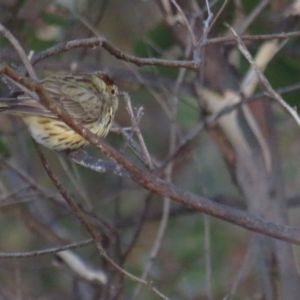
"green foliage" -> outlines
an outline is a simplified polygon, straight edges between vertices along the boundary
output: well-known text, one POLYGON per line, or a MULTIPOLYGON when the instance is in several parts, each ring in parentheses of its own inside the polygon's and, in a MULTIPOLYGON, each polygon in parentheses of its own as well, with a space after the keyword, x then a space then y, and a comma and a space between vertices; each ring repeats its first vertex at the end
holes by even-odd
MULTIPOLYGON (((297 83, 298 81, 300 70, 300 63, 298 58, 286 55, 286 56, 278 58, 275 62, 270 64, 267 69, 265 73, 270 82, 274 88, 280 88, 288 86, 297 83)), ((284 94, 283 97, 291 106, 295 107, 300 108, 299 97, 299 90, 292 93, 284 94)))
POLYGON ((57 42, 56 40, 42 40, 36 37, 35 35, 31 34, 29 36, 28 34, 26 41, 27 41, 27 45, 29 49, 33 49, 35 51, 42 51, 50 47, 54 46, 57 42))
POLYGON ((65 27, 69 25, 70 25, 69 22, 68 18, 65 17, 67 16, 60 15, 56 13, 43 12, 41 15, 42 20, 47 24, 52 25, 60 26, 61 27, 65 27))
POLYGON ((184 128, 188 128, 196 124, 199 119, 199 108, 198 108, 194 98, 190 96, 185 96, 179 101, 178 112, 178 117, 177 119, 180 125, 184 128))
POLYGON ((242 0, 241 2, 243 7, 246 11, 247 12, 249 13, 253 11, 261 1, 259 0, 250 0, 252 1, 246 0, 242 0))
POLYGON ((142 39, 137 40, 133 48, 134 54, 141 57, 161 57, 163 51, 168 49, 174 45, 174 40, 170 32, 167 28, 163 23, 158 23, 154 28, 150 29, 142 39))
POLYGON ((10 155, 10 150, 8 146, 4 143, 3 142, 1 138, 0 140, 0 156, 3 157, 9 157, 10 155))
MULTIPOLYGON (((207 267, 211 266, 213 299, 225 299, 245 262, 251 270, 245 274, 234 299, 243 299, 255 297, 252 292, 260 289, 256 281, 255 266, 246 261, 252 235, 244 230, 209 217, 210 229, 210 251, 206 247, 204 216, 198 212, 179 211, 171 215, 159 251, 147 280, 173 300, 190 299, 207 299, 207 267), (251 285, 251 293, 244 285, 251 285)), ((66 164, 67 168, 61 166, 56 153, 44 149, 50 166, 68 192, 84 210, 86 215, 101 236, 104 249, 119 266, 139 277, 143 273, 158 231, 163 197, 158 194, 154 196, 130 178, 122 178, 109 173, 100 174, 83 167, 74 168, 72 164, 66 164), (135 245, 127 257, 122 256, 136 235, 135 245), (147 217, 142 217, 145 201, 151 198, 147 217)), ((174 124, 169 112, 177 108, 176 128, 177 138, 175 148, 179 145, 184 134, 197 124, 202 121, 196 97, 190 90, 190 78, 196 78, 196 71, 186 72, 176 95, 172 95, 172 86, 176 81, 180 69, 148 66, 134 69, 134 76, 126 77, 132 70, 130 65, 114 58, 99 46, 92 51, 81 49, 60 53, 34 66, 38 73, 69 71, 72 64, 78 67, 77 71, 88 71, 96 68, 108 70, 122 90, 130 93, 134 110, 143 107, 144 113, 139 125, 148 150, 156 167, 154 174, 165 178, 163 169, 170 154, 170 129, 174 124), (178 108, 174 107, 174 97, 179 97, 178 108)), ((62 244, 60 240, 48 240, 48 234, 53 232, 68 242, 79 241, 89 238, 87 232, 63 200, 46 175, 27 134, 20 133, 26 141, 26 151, 18 151, 16 144, 7 145, 0 140, 0 156, 10 156, 15 152, 19 157, 12 157, 18 168, 23 168, 23 163, 30 166, 24 172, 37 183, 37 187, 31 186, 26 180, 22 180, 23 188, 19 191, 19 176, 3 167, 1 187, 9 183, 1 192, 4 198, 8 195, 12 204, 2 210, 1 226, 2 232, 3 251, 25 251, 29 249, 42 249, 62 244), (36 229, 45 227, 44 236, 35 234, 20 215, 7 215, 8 209, 29 211, 42 225, 36 224, 36 229)), ((137 284, 115 270, 101 258, 94 245, 74 251, 92 269, 102 268, 112 279, 107 286, 99 286, 78 278, 76 274, 63 263, 58 268, 52 265, 53 254, 40 258, 34 257, 26 264, 26 260, 17 266, 22 279, 18 290, 28 298, 44 297, 62 299, 73 298, 92 299, 105 298, 109 294, 109 299, 130 298, 137 284), (120 294, 112 295, 116 291, 120 294)), ((145 22, 146 33, 142 36, 136 25, 144 22, 142 18, 149 15, 139 8, 136 20, 135 11, 126 6, 131 0, 104 1, 84 0, 71 2, 79 5, 83 3, 83 10, 77 9, 81 17, 88 16, 89 23, 112 43, 128 53, 147 58, 182 59, 187 49, 182 49, 180 43, 175 41, 169 28, 153 13, 150 22, 145 22), (120 37, 119 26, 124 26, 129 37, 120 37), (93 11, 94 7, 108 9, 98 13, 93 11), (122 22, 115 21, 115 15, 122 16, 122 22)), ((27 53, 31 49, 37 52, 65 41, 93 36, 91 32, 71 11, 46 0, 36 1, 40 6, 35 9, 24 7, 29 1, 19 0, 13 9, 5 24, 17 38, 27 53), (57 34, 50 35, 49 39, 43 38, 49 28, 58 30, 57 34)), ((231 169, 224 162, 221 152, 204 129, 192 143, 177 155, 173 161, 172 183, 184 189, 209 198, 214 195, 244 197, 232 182, 231 169)), ((296 51, 294 57, 288 54, 292 48, 290 41, 272 60, 265 73, 274 89, 297 83, 300 71, 300 62, 296 51)), ((111 134, 104 140, 129 160, 147 172, 151 173, 121 135, 111 134)), ((233 24, 239 14, 234 1, 229 1, 221 15, 213 26, 211 34, 220 37, 229 30, 223 23, 233 24)), ((298 133, 280 125, 276 122, 274 127, 279 133, 279 144, 291 149, 296 160, 299 150, 298 133)), ((270 33, 272 11, 267 6, 247 29, 247 34, 270 33)), ((0 44, 9 64, 21 65, 20 58, 7 40, 0 35, 0 44)), ((217 44, 223 50, 235 52, 230 58, 241 59, 240 80, 249 68, 249 64, 232 43, 217 44)), ((295 183, 295 189, 286 188, 288 196, 298 192, 298 179, 297 164, 285 152, 282 156, 283 161, 291 160, 287 168, 295 183)), ((124 102, 121 98, 116 123, 125 128, 131 124, 124 102)), ((246 18, 260 4, 260 0, 240 0, 246 18)), ((293 106, 300 108, 298 92, 282 95, 293 106)), ((262 42, 247 41, 246 45, 254 57, 262 42)), ((111 159, 91 146, 85 150, 96 158, 111 159)), ((153 300, 159 298, 144 287, 140 300, 153 300)), ((12 268, 3 269, 0 275, 15 278, 15 260, 12 268)), ((287 123, 292 123, 285 114, 278 115, 275 109, 275 119, 287 123)), ((200 68, 202 79, 194 83, 206 87, 205 73, 200 68)), ((221 7, 223 1, 218 1, 211 7, 215 14, 221 7)), ((154 1, 138 1, 140 6, 152 5, 154 1)), ((186 14, 192 24, 196 15, 186 14)), ((135 132, 130 131, 134 140, 138 142, 135 132)), ((298 43, 293 39, 294 47, 299 48, 298 43)), ((172 209, 180 206, 171 202, 172 209)))
MULTIPOLYGON (((174 40, 170 32, 167 28, 163 23, 158 23, 155 27, 151 28, 142 39, 137 40, 133 48, 133 51, 136 56, 143 57, 160 58, 164 58, 164 52, 169 50, 174 44, 174 40)), ((178 72, 177 68, 169 68, 160 66, 156 66, 154 71, 159 73, 164 76, 174 78, 177 76, 178 72)))

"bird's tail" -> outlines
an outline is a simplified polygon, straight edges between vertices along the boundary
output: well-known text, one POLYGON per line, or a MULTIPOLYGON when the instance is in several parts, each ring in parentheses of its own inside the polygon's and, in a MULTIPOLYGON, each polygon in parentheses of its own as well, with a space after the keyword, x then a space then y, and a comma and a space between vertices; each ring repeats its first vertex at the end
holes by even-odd
POLYGON ((20 104, 20 100, 19 100, 15 98, 0 98, 0 112, 10 112, 12 113, 20 104))
POLYGON ((53 116, 50 111, 49 111, 37 101, 29 99, 29 98, 24 101, 24 99, 14 98, 0 98, 0 112, 17 115, 21 115, 21 116, 25 114, 30 115, 53 116))

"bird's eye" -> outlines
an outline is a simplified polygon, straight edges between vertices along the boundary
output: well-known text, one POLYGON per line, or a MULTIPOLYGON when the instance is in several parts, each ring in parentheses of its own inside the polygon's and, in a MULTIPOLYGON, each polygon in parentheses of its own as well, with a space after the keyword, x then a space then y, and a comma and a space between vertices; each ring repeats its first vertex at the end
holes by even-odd
POLYGON ((117 93, 117 88, 113 87, 111 90, 111 93, 114 97, 117 93))

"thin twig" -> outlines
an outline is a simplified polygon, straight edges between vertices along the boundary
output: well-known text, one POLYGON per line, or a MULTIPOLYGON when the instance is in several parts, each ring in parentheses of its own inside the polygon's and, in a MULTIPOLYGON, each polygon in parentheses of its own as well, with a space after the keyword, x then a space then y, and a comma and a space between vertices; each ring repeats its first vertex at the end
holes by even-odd
MULTIPOLYGON (((123 92, 122 95, 125 100, 127 108, 129 114, 131 119, 132 127, 137 136, 138 139, 145 159, 144 163, 148 166, 150 170, 153 170, 153 163, 143 137, 141 133, 140 129, 138 125, 139 121, 135 115, 133 111, 129 95, 128 94, 128 93, 123 92)), ((139 117, 140 120, 141 116, 141 114, 139 117)))
POLYGON ((176 8, 179 14, 181 15, 182 19, 186 26, 190 35, 192 41, 192 45, 194 49, 196 46, 196 38, 193 31, 187 18, 185 14, 181 8, 176 1, 177 0, 171 0, 171 1, 176 8))
POLYGON ((168 298, 159 291, 149 282, 143 280, 131 274, 116 264, 108 255, 103 248, 101 244, 101 238, 98 232, 94 227, 88 220, 85 215, 85 214, 80 207, 73 199, 65 189, 61 183, 57 178, 50 167, 45 157, 41 151, 38 145, 36 143, 36 148, 39 156, 44 167, 49 177, 52 181, 55 186, 68 204, 75 215, 87 231, 91 236, 95 242, 98 251, 101 256, 113 267, 122 274, 133 281, 143 285, 153 292, 158 295, 161 299, 168 300, 168 298))
MULTIPOLYGON (((208 14, 207 19, 203 21, 204 25, 204 29, 205 31, 209 28, 210 22, 213 17, 213 13, 211 11, 210 6, 208 0, 206 0, 207 14, 208 14)), ((224 1, 226 2, 228 0, 224 1)))
POLYGON ((207 28, 206 27, 203 34, 197 43, 197 47, 201 47, 206 45, 207 39, 208 34, 211 30, 216 21, 219 17, 225 8, 228 2, 228 0, 225 0, 220 9, 216 15, 216 16, 207 28))
MULTIPOLYGON (((160 221, 158 230, 151 248, 150 254, 142 275, 141 278, 145 280, 147 279, 152 268, 159 251, 166 231, 170 213, 171 201, 169 197, 163 197, 163 206, 162 217, 160 221)), ((177 96, 174 96, 171 103, 170 112, 170 122, 171 126, 170 130, 170 134, 169 153, 173 153, 176 143, 177 133, 178 129, 175 121, 177 117, 178 107, 178 103, 179 101, 177 96)), ((179 88, 184 76, 186 70, 181 69, 177 78, 173 93, 175 95, 177 95, 179 88)), ((173 165, 173 161, 166 166, 165 175, 166 181, 170 182, 172 181, 173 165)), ((138 299, 142 286, 138 286, 134 292, 133 299, 138 299)))
MULTIPOLYGON (((258 93, 250 97, 245 98, 241 96, 241 101, 224 107, 220 111, 210 115, 206 117, 203 121, 199 123, 192 129, 185 136, 175 150, 169 157, 165 159, 164 163, 159 167, 162 168, 171 161, 185 148, 195 139, 202 130, 214 124, 222 117, 230 113, 245 104, 255 101, 264 97, 270 97, 264 92, 262 93, 258 93)), ((300 89, 300 83, 277 89, 277 93, 282 94, 293 92, 300 89)))
MULTIPOLYGON (((60 164, 67 177, 68 177, 74 188, 77 192, 79 196, 83 199, 87 207, 91 208, 91 205, 89 197, 87 193, 81 180, 80 179, 79 175, 70 169, 70 165, 67 163, 67 159, 69 161, 66 157, 59 155, 57 157, 60 164)), ((79 165, 75 164, 71 164, 71 165, 73 168, 73 170, 79 165)))
POLYGON ((142 151, 136 141, 132 138, 134 132, 131 129, 129 134, 127 131, 129 130, 127 130, 122 128, 121 131, 121 133, 125 141, 124 145, 121 147, 120 152, 120 153, 124 153, 128 145, 141 162, 145 164, 145 158, 142 152, 142 151))
POLYGON ((90 245, 95 243, 94 239, 89 239, 83 242, 71 243, 71 244, 54 247, 43 250, 39 250, 26 252, 16 253, 6 253, 0 252, 0 259, 7 259, 11 258, 16 259, 40 256, 45 255, 53 254, 57 254, 66 265, 76 274, 85 280, 90 281, 95 283, 106 284, 107 282, 107 275, 103 271, 98 269, 94 269, 90 267, 77 255, 69 250, 85 246, 90 245))
POLYGON ((98 149, 124 167, 127 171, 131 173, 131 178, 140 185, 149 190, 169 198, 199 212, 205 213, 228 222, 238 225, 249 230, 261 233, 280 240, 296 244, 300 244, 300 230, 286 225, 276 224, 249 213, 220 204, 214 202, 204 197, 180 188, 163 180, 154 174, 150 174, 145 172, 131 162, 112 147, 80 124, 72 119, 65 111, 61 110, 56 107, 51 105, 51 101, 44 89, 40 84, 22 76, 4 64, 0 64, 0 73, 4 74, 37 93, 43 105, 56 115, 77 133, 84 137, 88 141, 98 149))
POLYGON ((19 55, 29 75, 32 79, 37 80, 37 77, 33 68, 25 52, 20 44, 17 39, 13 36, 11 32, 0 23, 0 33, 1 33, 7 38, 19 55))
POLYGON ((252 66, 256 73, 261 83, 266 89, 268 92, 270 97, 278 102, 292 117, 298 125, 300 128, 300 119, 298 115, 296 110, 294 109, 286 102, 283 99, 272 87, 267 79, 260 70, 253 59, 250 53, 247 49, 243 42, 240 38, 232 28, 230 28, 232 32, 236 38, 238 47, 241 52, 248 61, 252 66))
POLYGON ((7 160, 0 156, 0 161, 2 165, 9 169, 13 172, 21 179, 26 183, 33 189, 37 191, 38 193, 44 197, 49 199, 49 198, 56 202, 57 204, 61 205, 61 198, 57 197, 53 195, 49 195, 49 193, 45 190, 43 186, 42 186, 28 174, 21 170, 20 168, 16 167, 7 161, 7 160))
MULTIPOLYGON (((300 31, 293 31, 295 32, 281 33, 262 35, 248 35, 240 36, 241 41, 263 41, 275 39, 282 40, 300 36, 300 31)), ((231 44, 236 44, 238 40, 234 37, 221 37, 219 38, 214 38, 207 40, 202 43, 202 46, 206 46, 214 44, 224 43, 226 44, 230 43, 231 44)))
POLYGON ((0 259, 7 259, 14 258, 12 259, 20 258, 24 258, 40 256, 58 253, 63 251, 80 248, 89 245, 93 244, 96 242, 92 239, 87 239, 87 240, 80 242, 73 243, 66 245, 59 246, 45 249, 46 250, 39 250, 24 252, 16 253, 12 253, 0 252, 0 259))

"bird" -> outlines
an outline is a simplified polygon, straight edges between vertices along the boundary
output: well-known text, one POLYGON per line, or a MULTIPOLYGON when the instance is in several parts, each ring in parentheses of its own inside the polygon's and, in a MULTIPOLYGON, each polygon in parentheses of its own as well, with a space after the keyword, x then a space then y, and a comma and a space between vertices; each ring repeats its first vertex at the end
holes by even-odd
MULTIPOLYGON (((85 127, 98 136, 104 138, 108 133, 111 127, 118 105, 118 88, 107 74, 101 71, 81 74, 55 74, 47 77, 40 81, 47 94, 52 100, 53 104, 63 108, 74 120, 80 123, 85 127)), ((27 126, 33 139, 38 143, 50 149, 58 151, 73 150, 80 148, 89 144, 82 136, 78 134, 62 121, 42 104, 32 93, 28 93, 21 91, 7 98, 0 98, 0 112, 16 115, 21 117, 27 126)))

